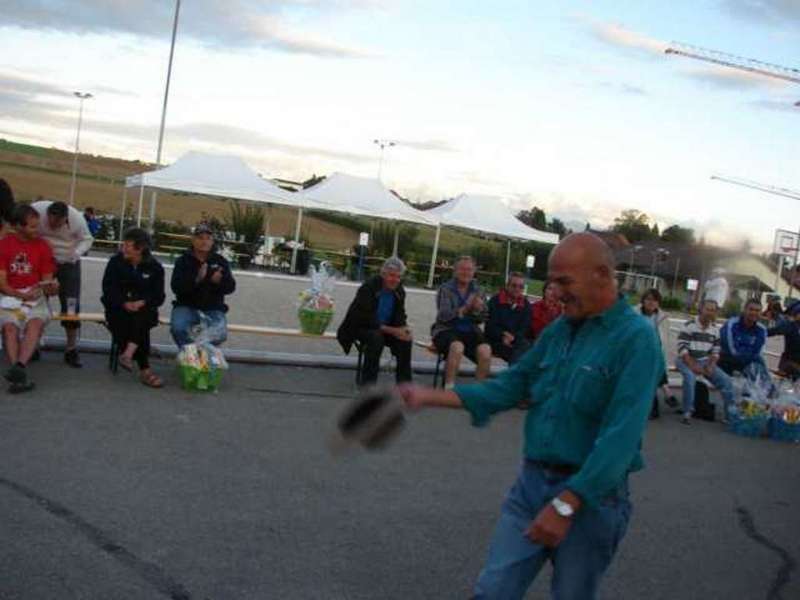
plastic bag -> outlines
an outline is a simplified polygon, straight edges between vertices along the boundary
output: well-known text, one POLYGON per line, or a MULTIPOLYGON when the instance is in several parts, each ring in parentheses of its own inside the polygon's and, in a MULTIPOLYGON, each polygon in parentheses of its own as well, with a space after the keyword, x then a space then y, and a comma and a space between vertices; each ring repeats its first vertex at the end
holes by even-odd
POLYGON ((299 300, 298 316, 301 330, 306 334, 322 335, 334 316, 334 307, 333 292, 335 285, 335 280, 332 269, 329 263, 326 261, 321 263, 318 271, 312 264, 309 269, 311 280, 311 287, 300 293, 299 300))
POLYGON ((224 332, 224 324, 220 323, 213 324, 202 312, 200 324, 192 328, 192 337, 195 342, 184 346, 178 354, 177 360, 181 378, 182 385, 185 389, 193 391, 215 391, 222 381, 224 371, 228 369, 228 364, 221 350, 211 342, 222 339, 224 332))

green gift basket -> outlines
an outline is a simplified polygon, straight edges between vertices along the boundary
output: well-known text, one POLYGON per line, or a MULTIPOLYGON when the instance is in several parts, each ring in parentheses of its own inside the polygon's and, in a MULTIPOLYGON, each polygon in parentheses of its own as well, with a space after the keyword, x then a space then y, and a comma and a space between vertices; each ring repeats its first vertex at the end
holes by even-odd
POLYGON ((224 370, 219 368, 211 369, 204 369, 187 365, 179 365, 179 371, 182 388, 188 391, 215 391, 222 382, 224 370))
POLYGON ((301 331, 306 334, 315 335, 323 335, 326 329, 332 320, 334 313, 334 309, 314 309, 302 307, 298 310, 298 314, 301 331))

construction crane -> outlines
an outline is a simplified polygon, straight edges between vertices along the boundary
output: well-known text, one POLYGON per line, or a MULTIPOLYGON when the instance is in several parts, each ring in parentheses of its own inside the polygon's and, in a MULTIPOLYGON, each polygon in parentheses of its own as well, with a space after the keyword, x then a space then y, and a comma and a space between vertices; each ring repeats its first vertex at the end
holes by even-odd
POLYGON ((772 194, 790 198, 800 201, 800 191, 768 185, 740 178, 712 175, 711 179, 733 184, 761 191, 772 194))
MULTIPOLYGON (((705 49, 700 47, 679 43, 673 41, 665 51, 666 54, 673 54, 707 62, 718 65, 753 73, 793 83, 800 83, 800 69, 786 67, 779 65, 760 61, 718 51, 705 49)), ((800 107, 800 100, 794 105, 800 107)))

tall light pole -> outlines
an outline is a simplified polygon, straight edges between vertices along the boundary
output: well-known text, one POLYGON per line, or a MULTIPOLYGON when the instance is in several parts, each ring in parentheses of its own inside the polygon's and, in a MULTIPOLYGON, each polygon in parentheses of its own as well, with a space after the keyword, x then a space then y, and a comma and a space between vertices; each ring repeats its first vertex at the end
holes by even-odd
POLYGON ((636 287, 635 280, 633 277, 635 270, 634 272, 635 255, 638 250, 642 249, 642 245, 635 245, 631 247, 631 259, 628 270, 629 276, 632 280, 632 285, 635 292, 636 287))
POLYGON ((375 139, 373 143, 380 147, 380 154, 378 170, 378 180, 381 181, 382 171, 382 167, 384 156, 384 151, 386 147, 392 147, 397 144, 395 141, 378 139, 375 139))
MULTIPOLYGON (((173 60, 176 37, 180 10, 180 0, 176 0, 175 12, 172 33, 167 75, 164 96, 157 152, 157 166, 161 166, 161 161, 165 123, 169 92, 173 60)), ((157 194, 154 190, 151 196, 150 215, 150 229, 154 230, 156 210, 157 194)))
POLYGON ((74 201, 74 196, 76 184, 77 168, 82 120, 83 104, 85 100, 93 97, 92 93, 83 93, 78 91, 72 92, 79 100, 79 114, 76 137, 70 188, 69 197, 69 205, 73 205, 74 201))
POLYGON ((653 280, 653 285, 652 287, 656 288, 655 273, 656 263, 659 257, 665 257, 669 255, 669 251, 663 248, 659 248, 654 252, 653 256, 651 268, 651 277, 653 280))

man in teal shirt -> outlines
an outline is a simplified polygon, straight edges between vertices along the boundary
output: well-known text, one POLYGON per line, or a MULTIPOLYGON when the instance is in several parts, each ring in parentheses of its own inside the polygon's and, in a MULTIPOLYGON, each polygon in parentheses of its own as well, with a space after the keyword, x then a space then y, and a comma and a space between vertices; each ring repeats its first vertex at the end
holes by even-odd
POLYGON ((401 385, 400 391, 410 409, 433 405, 467 409, 475 426, 485 426, 493 414, 516 406, 522 399, 531 402, 525 423, 524 459, 518 479, 506 497, 485 564, 474 590, 474 599, 521 599, 547 559, 554 564, 552 591, 554 599, 594 599, 601 578, 608 567, 625 532, 631 508, 628 497, 627 474, 643 467, 639 450, 651 403, 663 366, 655 330, 618 295, 612 254, 603 241, 588 232, 568 236, 554 249, 549 260, 549 280, 559 284, 565 314, 547 327, 520 361, 493 380, 444 390, 401 385))

